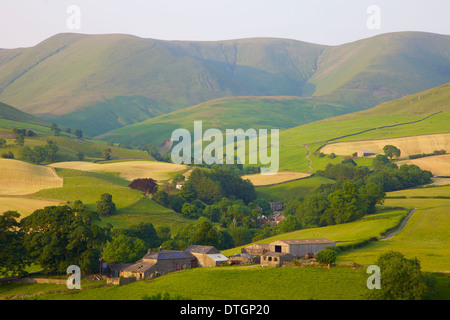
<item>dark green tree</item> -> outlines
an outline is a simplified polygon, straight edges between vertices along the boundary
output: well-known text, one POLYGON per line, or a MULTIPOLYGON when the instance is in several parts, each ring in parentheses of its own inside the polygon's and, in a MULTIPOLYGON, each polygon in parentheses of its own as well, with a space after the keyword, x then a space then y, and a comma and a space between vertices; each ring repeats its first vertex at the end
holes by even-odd
POLYGON ((23 146, 25 141, 24 135, 22 134, 17 134, 15 137, 15 143, 20 146, 23 146))
POLYGON ((427 279, 421 272, 421 267, 418 258, 406 259, 402 253, 393 251, 389 251, 380 255, 375 263, 381 270, 381 288, 371 290, 367 296, 369 299, 382 300, 417 300, 421 299, 433 289, 427 285, 427 279))
POLYGON ((332 214, 334 221, 338 224, 353 221, 362 217, 365 213, 365 204, 359 193, 358 185, 350 181, 346 181, 343 185, 342 188, 328 195, 329 204, 329 208, 332 214))
POLYGON ((321 264, 327 265, 330 267, 334 265, 336 261, 337 257, 336 251, 330 248, 328 248, 318 252, 316 256, 316 260, 321 264))
POLYGON ((22 275, 26 266, 26 253, 23 244, 23 233, 18 231, 20 225, 18 221, 20 214, 15 211, 6 211, 0 215, 0 276, 22 275))
POLYGON ((115 237, 110 241, 107 242, 102 253, 102 257, 107 263, 114 264, 133 263, 143 257, 147 251, 144 242, 140 239, 132 237, 127 236, 122 234, 115 237))
POLYGON ((80 151, 80 152, 77 153, 77 157, 79 161, 83 161, 85 157, 84 153, 80 151))
POLYGON ((112 195, 107 193, 105 193, 101 195, 101 199, 97 202, 97 211, 99 215, 104 216, 108 216, 113 214, 116 212, 116 208, 115 204, 112 200, 112 195))
MULTIPOLYGON (((157 233, 157 232, 152 223, 148 222, 142 222, 140 223, 131 225, 131 226, 125 229, 125 235, 132 237, 137 238, 143 241, 146 248, 156 248, 160 246, 162 242, 157 233)), ((170 233, 170 228, 169 231, 170 233)))
POLYGON ((29 259, 43 268, 44 273, 57 273, 61 274, 65 273, 69 265, 77 265, 81 267, 83 272, 90 272, 98 270, 98 259, 99 253, 108 236, 107 229, 102 228, 93 223, 99 219, 96 213, 84 210, 77 211, 66 205, 64 206, 52 206, 37 210, 30 215, 22 219, 21 224, 21 231, 24 235, 24 247, 26 248, 29 259))
POLYGON ((59 128, 57 124, 53 123, 50 128, 50 129, 54 136, 58 136, 60 135, 61 129, 59 128))
POLYGON ((383 151, 385 155, 391 159, 394 157, 397 158, 399 158, 401 153, 400 149, 392 145, 386 145, 383 147, 383 151))
POLYGON ((105 148, 107 149, 104 149, 102 153, 103 153, 103 156, 104 160, 109 160, 111 159, 111 155, 112 151, 110 148, 105 148))
POLYGON ((82 130, 78 128, 78 129, 75 130, 75 136, 79 139, 81 139, 83 136, 82 130))
POLYGON ((301 229, 301 225, 296 218, 292 215, 287 215, 285 219, 281 222, 278 225, 279 230, 284 233, 290 232, 301 229))

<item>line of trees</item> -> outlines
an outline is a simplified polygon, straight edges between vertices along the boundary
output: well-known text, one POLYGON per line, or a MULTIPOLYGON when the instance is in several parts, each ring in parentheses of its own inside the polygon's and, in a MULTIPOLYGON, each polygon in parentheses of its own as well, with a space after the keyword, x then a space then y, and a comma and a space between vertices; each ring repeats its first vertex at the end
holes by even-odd
POLYGON ((19 158, 23 160, 38 164, 45 162, 54 162, 56 159, 56 155, 59 149, 56 143, 51 140, 47 140, 47 142, 44 146, 38 145, 32 148, 28 146, 22 146, 19 151, 19 158))
POLYGON ((374 213, 376 206, 383 203, 386 192, 413 187, 431 182, 432 175, 429 171, 423 170, 414 165, 403 165, 399 167, 385 155, 377 155, 373 160, 373 171, 367 167, 358 167, 352 159, 347 159, 338 164, 328 164, 324 170, 318 170, 316 174, 336 181, 332 184, 324 184, 315 191, 303 197, 291 200, 287 205, 287 213, 295 216, 303 228, 318 227, 354 221, 365 215, 374 213))

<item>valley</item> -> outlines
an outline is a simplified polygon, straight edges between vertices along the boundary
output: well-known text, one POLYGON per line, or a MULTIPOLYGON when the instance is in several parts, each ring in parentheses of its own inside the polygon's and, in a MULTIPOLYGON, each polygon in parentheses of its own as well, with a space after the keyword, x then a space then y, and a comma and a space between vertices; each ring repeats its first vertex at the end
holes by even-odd
MULTIPOLYGON (((326 238, 336 243, 336 262, 327 266, 314 261, 306 266, 298 261, 279 268, 232 265, 186 269, 118 286, 101 279, 96 287, 68 293, 64 285, 23 284, 0 284, 0 299, 24 297, 32 299, 57 300, 91 299, 96 300, 140 300, 166 293, 186 299, 201 300, 363 300, 367 298, 366 267, 375 263, 380 255, 393 251, 400 252, 408 259, 418 258, 422 273, 434 279, 435 287, 424 299, 449 300, 450 244, 450 125, 450 36, 413 31, 384 34, 334 47, 278 38, 255 38, 220 41, 165 41, 122 34, 94 35, 71 33, 55 35, 31 48, 0 49, 0 212, 7 236, 21 234, 24 245, 13 252, 27 252, 29 260, 16 263, 25 271, 46 273, 63 278, 66 261, 54 262, 50 253, 66 252, 92 276, 97 275, 101 258, 110 265, 135 263, 137 259, 118 257, 106 261, 102 255, 114 241, 123 241, 116 251, 144 254, 150 250, 183 250, 192 245, 213 246, 228 258, 241 254, 241 249, 253 244, 267 244, 277 240, 326 238), (279 129, 279 171, 272 175, 261 175, 262 163, 248 164, 248 153, 243 164, 173 164, 170 155, 173 145, 170 134, 179 127, 192 132, 194 121, 202 121, 204 129, 279 129), (399 156, 390 156, 382 149, 389 144, 401 150, 399 156), (72 215, 76 229, 61 224, 72 215), (400 231, 399 226, 411 211, 411 217, 400 231), (54 218, 55 228, 45 225, 54 218), (58 230, 52 237, 44 232, 58 230), (384 237, 397 229, 393 238, 384 237), (39 232, 42 238, 29 239, 39 232)), ((20 272, 6 263, 0 266, 2 278, 20 272)), ((12 254, 2 261, 18 258, 12 254)), ((86 278, 82 285, 93 285, 86 278)))

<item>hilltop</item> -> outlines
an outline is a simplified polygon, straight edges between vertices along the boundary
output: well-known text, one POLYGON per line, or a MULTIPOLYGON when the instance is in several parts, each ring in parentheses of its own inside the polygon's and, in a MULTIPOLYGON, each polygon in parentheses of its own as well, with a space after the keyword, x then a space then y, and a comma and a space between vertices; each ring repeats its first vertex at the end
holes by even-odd
POLYGON ((29 48, 0 50, 0 100, 24 111, 69 127, 80 127, 89 135, 98 135, 116 128, 140 122, 166 113, 214 99, 232 96, 281 96, 314 97, 346 107, 348 112, 370 108, 382 102, 398 98, 448 82, 450 77, 450 64, 447 54, 450 50, 450 36, 417 32, 401 32, 381 35, 338 46, 326 46, 285 39, 260 38, 205 42, 191 41, 166 41, 115 34, 105 35, 59 34, 29 48))

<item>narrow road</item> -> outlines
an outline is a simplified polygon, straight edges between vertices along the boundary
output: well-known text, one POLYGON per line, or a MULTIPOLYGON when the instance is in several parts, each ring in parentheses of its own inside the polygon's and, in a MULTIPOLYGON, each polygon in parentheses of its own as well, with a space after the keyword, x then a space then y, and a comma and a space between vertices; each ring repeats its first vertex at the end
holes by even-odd
POLYGON ((308 162, 309 172, 312 173, 313 173, 312 162, 312 160, 310 158, 310 154, 311 152, 308 144, 303 145, 301 146, 304 147, 307 149, 307 152, 306 156, 305 156, 308 162))
POLYGON ((387 240, 391 238, 396 234, 402 230, 412 215, 416 210, 416 208, 412 209, 407 216, 403 221, 399 227, 400 228, 398 228, 392 232, 388 234, 385 238, 379 240, 387 240))

